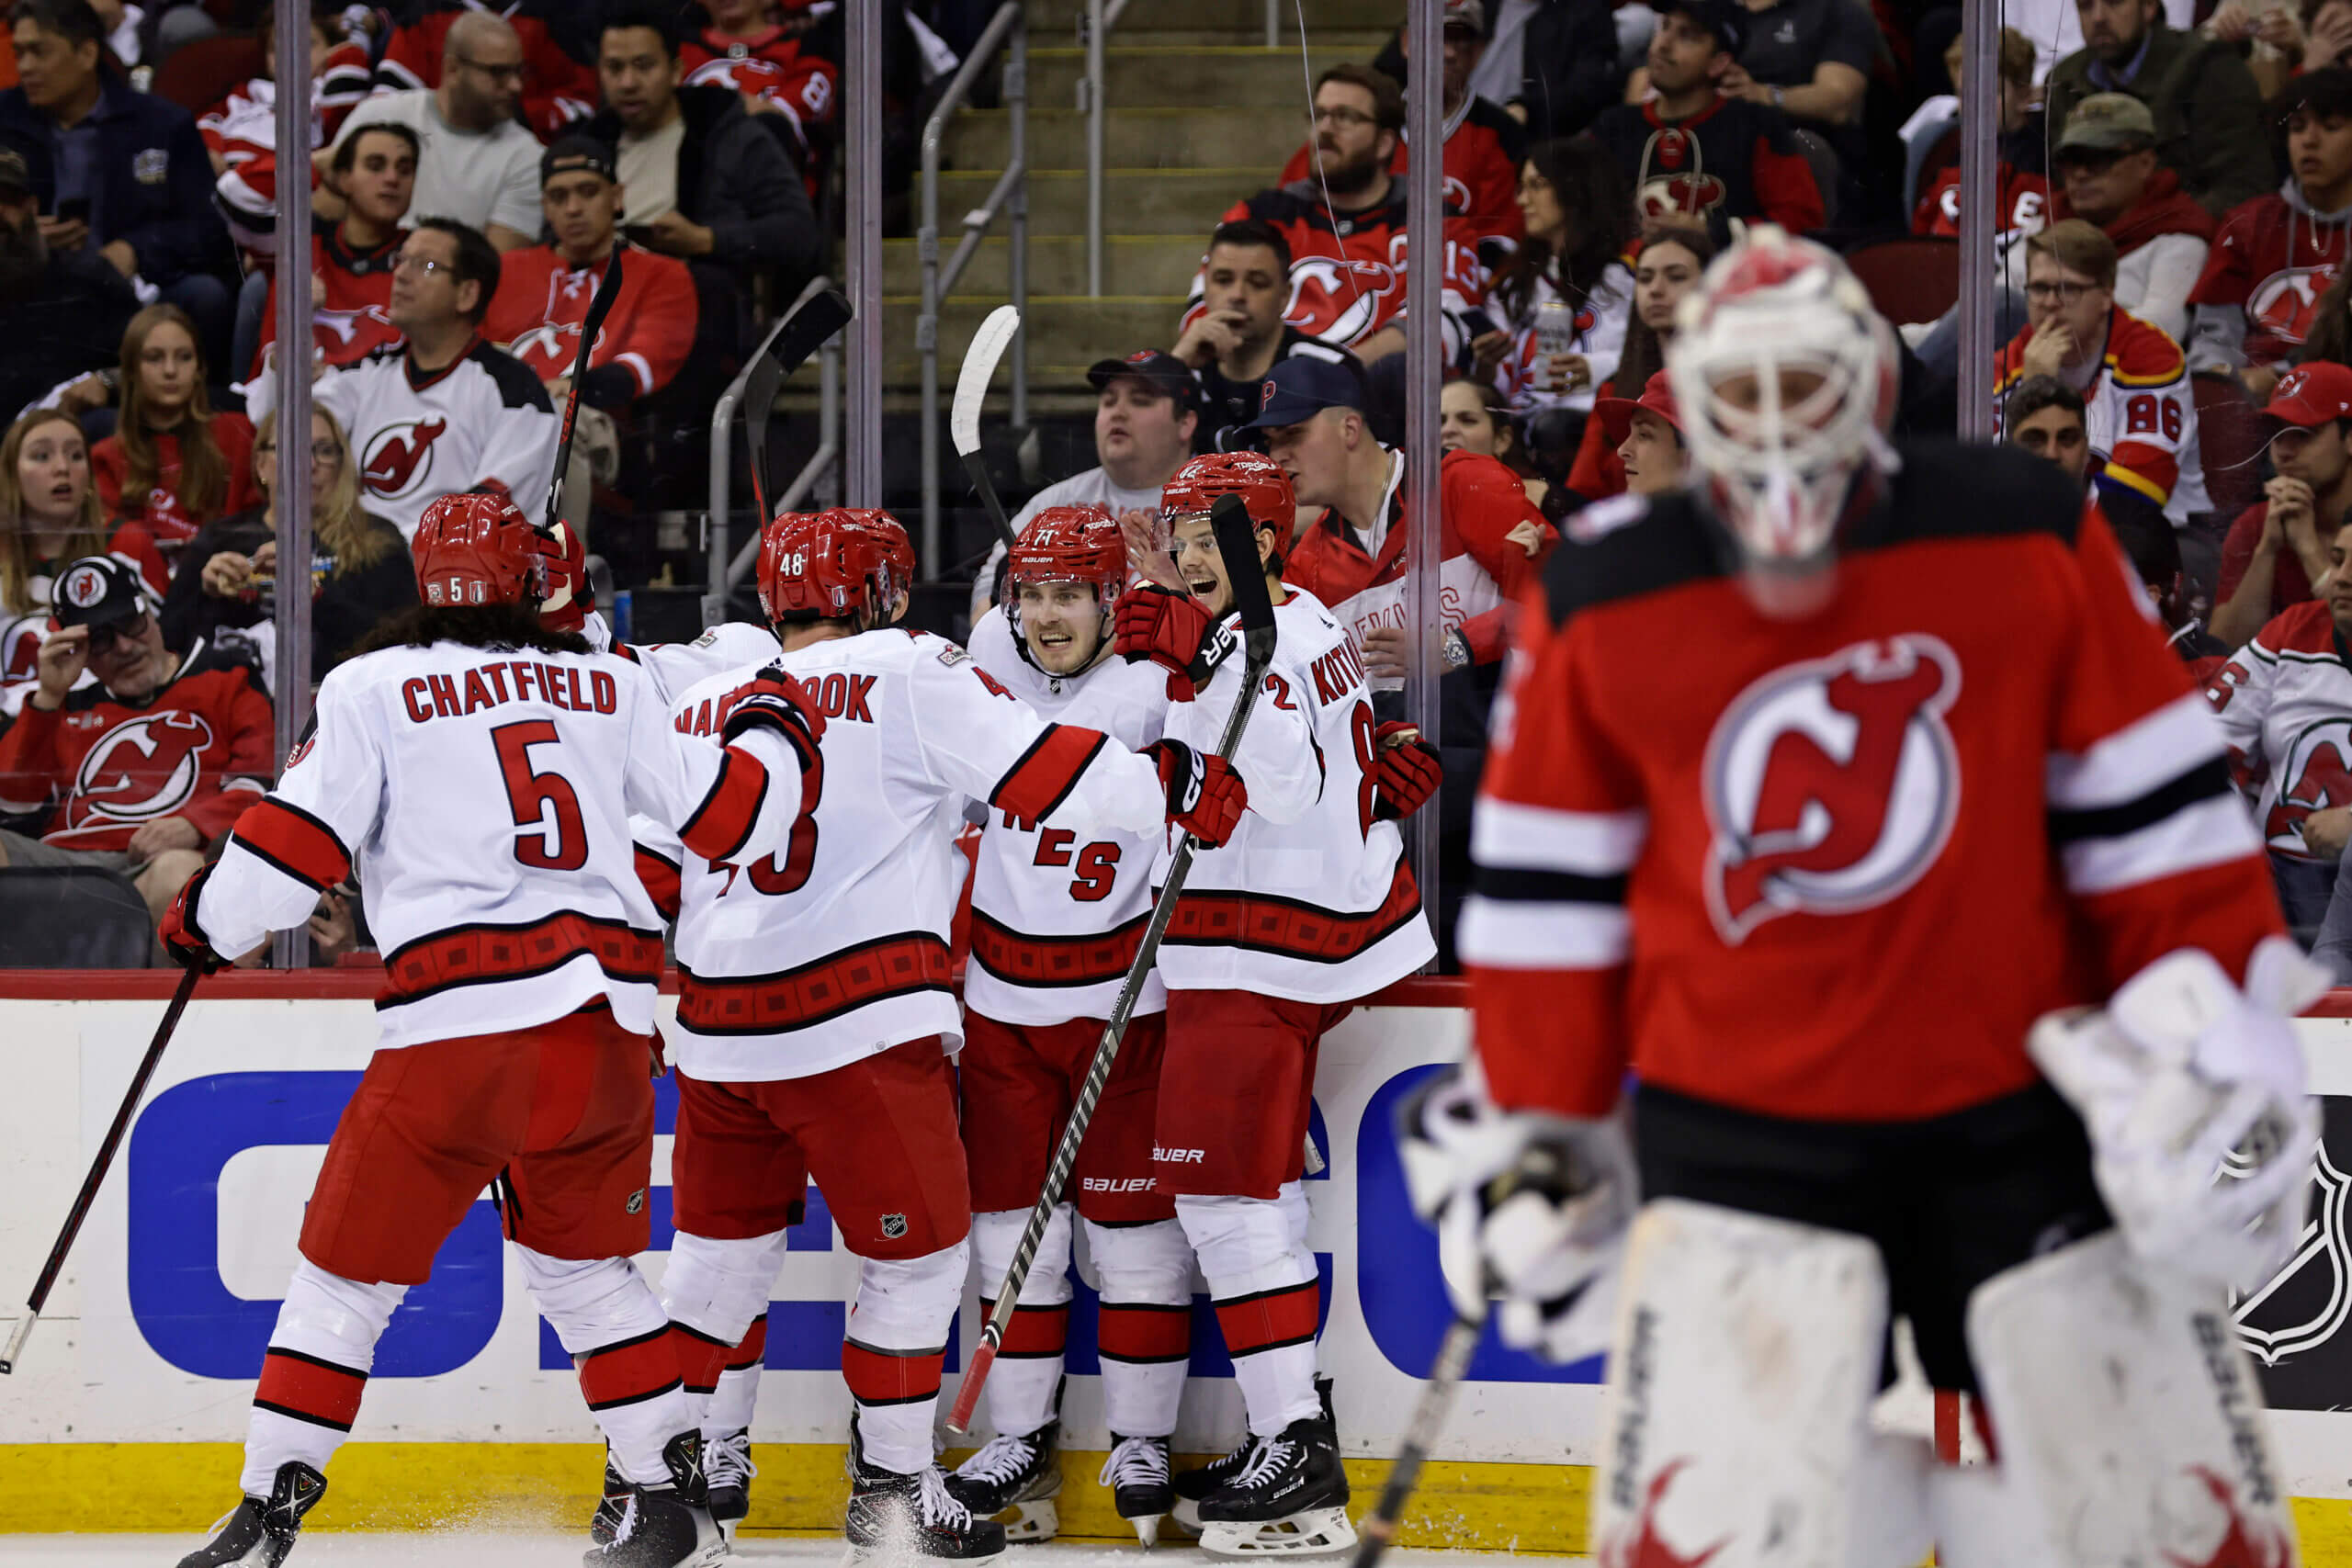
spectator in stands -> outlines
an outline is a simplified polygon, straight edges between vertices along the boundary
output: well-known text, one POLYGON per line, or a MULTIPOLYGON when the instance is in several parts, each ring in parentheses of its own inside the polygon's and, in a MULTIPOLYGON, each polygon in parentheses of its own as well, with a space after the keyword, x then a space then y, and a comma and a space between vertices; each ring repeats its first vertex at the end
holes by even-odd
POLYGON ((2033 376, 2019 382, 2007 395, 2004 423, 2009 443, 2057 464, 2077 484, 2087 488, 2090 451, 2086 406, 2080 393, 2057 377, 2033 376))
POLYGON ((1616 158, 1645 222, 1670 222, 1702 228, 1718 246, 1727 240, 1731 220, 1770 220, 1797 233, 1820 228, 1826 213, 1822 194, 1784 112, 1770 104, 1725 95, 1721 89, 1747 39, 1749 16, 1735 0, 1664 0, 1647 53, 1648 99, 1612 107, 1597 117, 1591 130, 1616 158))
POLYGON ((241 412, 212 411, 207 388, 208 377, 192 322, 177 307, 159 303, 139 312, 126 332, 119 356, 123 371, 120 414, 114 434, 98 442, 90 454, 94 485, 108 515, 143 526, 168 560, 174 560, 204 523, 251 504, 254 497, 249 479, 253 428, 241 412))
POLYGON ((2096 494, 2110 513, 2146 505, 2160 509, 2178 525, 2208 508, 2197 434, 2196 411, 2181 349, 2169 336, 2122 310, 2115 301, 2116 248, 2105 233, 2081 219, 2054 223, 2027 242, 2029 323, 2003 350, 1995 373, 1996 396, 2032 376, 2053 376, 2083 395, 2094 458, 2096 494))
POLYGON ((117 872, 133 880, 153 916, 159 916, 246 807, 260 797, 277 761, 271 704, 243 650, 201 644, 182 654, 169 651, 138 573, 107 555, 73 560, 60 574, 54 614, 61 625, 40 649, 38 684, 0 741, 0 808, 17 816, 53 808, 40 839, 0 829, 0 865, 83 867, 117 872))
POLYGON ((1490 385, 1463 377, 1453 377, 1443 383, 1440 405, 1440 443, 1442 451, 1462 450, 1499 459, 1519 477, 1528 498, 1548 520, 1555 523, 1566 493, 1541 475, 1528 459, 1508 398, 1490 385))
MULTIPOLYGON (((263 15, 257 36, 262 60, 262 73, 232 88, 197 120, 216 176, 255 161, 276 159, 275 13, 263 15)), ((351 109, 368 95, 370 74, 366 46, 347 39, 340 6, 327 0, 312 0, 310 19, 312 128, 311 152, 332 143, 351 109)))
MULTIPOLYGON (((1158 515, 1161 488, 1193 454, 1199 416, 1199 389, 1187 367, 1169 354, 1146 348, 1124 358, 1104 359, 1091 367, 1087 378, 1099 395, 1093 432, 1099 466, 1041 489, 1011 522, 1016 536, 1036 514, 1051 507, 1100 504, 1121 515, 1136 510, 1158 515)), ((975 579, 971 616, 976 620, 1001 595, 998 576, 1005 555, 1001 541, 975 579)), ((1329 363, 1303 358, 1295 363, 1329 363)))
MULTIPOLYGON (((312 504, 311 680, 322 679, 377 623, 418 601, 413 565, 398 527, 361 508, 356 466, 339 424, 324 408, 313 409, 309 472, 312 504)), ((273 412, 257 430, 249 472, 264 502, 206 525, 190 547, 185 568, 175 576, 160 614, 165 647, 183 651, 227 628, 250 628, 271 620, 280 582, 277 568, 277 417, 273 412)))
MULTIPOLYGON (((379 347, 398 345, 401 337, 389 317, 393 262, 406 233, 402 226, 412 204, 422 145, 416 133, 405 124, 380 121, 357 128, 333 151, 329 168, 345 196, 340 220, 314 220, 311 249, 313 345, 322 366, 353 365, 379 347)), ((250 374, 256 355, 276 339, 276 283, 274 275, 256 274, 264 282, 257 292, 250 276, 244 300, 260 293, 249 321, 240 321, 249 345, 242 354, 237 367, 250 374)))
POLYGON ((401 7, 375 73, 378 88, 394 93, 437 88, 449 78, 452 65, 461 63, 449 40, 472 17, 486 14, 503 19, 515 39, 516 49, 497 58, 511 59, 518 70, 500 79, 513 85, 509 117, 517 105, 535 137, 553 137, 592 113, 595 96, 593 25, 598 7, 573 0, 506 0, 493 9, 460 0, 410 0, 401 7))
POLYGON ((2211 633, 2231 649, 2242 646, 2273 617, 2314 597, 2312 587, 2329 570, 2329 550, 2352 501, 2352 367, 2315 362, 2291 369, 2281 378, 2263 413, 2276 474, 2265 485, 2264 498, 2236 517, 2222 543, 2216 607, 2211 617, 2211 633))
POLYGON ((638 243, 664 254, 727 268, 744 280, 762 269, 775 274, 779 298, 788 299, 822 266, 827 246, 800 179, 780 146, 744 109, 740 93, 718 86, 684 86, 675 6, 634 0, 610 13, 599 39, 598 66, 605 106, 586 127, 588 134, 618 147, 618 173, 628 196, 623 220, 638 243))
POLYGON ((2188 298, 2206 265, 2213 219, 2181 188, 2178 175, 2157 161, 2154 125, 2145 104, 2125 94, 2094 94, 2076 104, 2050 158, 2060 189, 2050 209, 2053 219, 2081 218, 2104 231, 2119 251, 2116 302, 2180 343, 2188 343, 2188 298))
POLYGON ((817 51, 805 28, 789 26, 777 16, 774 0, 705 0, 708 26, 681 42, 681 55, 687 85, 717 85, 737 91, 746 110, 783 136, 813 200, 837 116, 838 72, 834 62, 817 51))
POLYGON ((2179 175, 2189 194, 2216 217, 2268 188, 2272 168, 2259 92, 2243 60, 2229 44, 2167 25, 2157 0, 2076 0, 2086 48, 2062 61, 2048 73, 2046 107, 2050 123, 2064 126, 2081 99, 2099 92, 2124 92, 2148 105, 2161 158, 2179 175))
MULTIPOLYGON (((2014 28, 2002 28, 1996 54, 2000 124, 1996 181, 1999 193, 1996 241, 2007 281, 2014 287, 2022 284, 2021 254, 2017 244, 2046 223, 2052 191, 2044 150, 2045 126, 2035 111, 2039 100, 2034 83, 2035 50, 2030 40, 2014 28)), ((1957 159, 1942 167, 1921 194, 1912 215, 1912 232, 1924 236, 1958 237, 1960 168, 1957 159)), ((1956 79, 1964 39, 1955 35, 1946 52, 1947 68, 1956 79)))
POLYGON ((2310 329, 2303 343, 2293 352, 2293 363, 2301 364, 2324 360, 2352 365, 2352 268, 2340 268, 2312 310, 2310 329))
POLYGON ((2346 262, 2352 228, 2352 69, 2332 67, 2301 75, 2274 108, 2284 119, 2290 174, 2278 190, 2245 201, 2229 211, 2189 299, 2194 310, 2190 358, 2193 369, 2236 373, 2257 400, 2263 398, 2310 331, 2321 297, 2346 262))
MULTIPOLYGON (((389 315, 407 339, 402 352, 381 351, 355 366, 321 373, 313 386, 314 400, 335 414, 358 456, 364 502, 412 536, 425 507, 440 496, 496 484, 534 506, 548 490, 557 436, 555 414, 539 378, 514 358, 482 341, 479 332, 502 273, 498 253, 481 233, 446 219, 431 218, 412 229, 396 261, 389 315)), ((265 418, 276 402, 276 378, 264 373, 249 387, 249 412, 265 418)))
POLYGON ((1820 136, 1838 159, 1841 190, 1838 206, 1850 222, 1863 209, 1874 181, 1860 122, 1869 75, 1886 52, 1871 9, 1860 0, 1744 0, 1748 12, 1747 38, 1737 61, 1718 84, 1724 96, 1781 110, 1797 127, 1820 136))
POLYGON ((1602 110, 1623 100, 1623 73, 1619 67, 1620 41, 1614 9, 1606 0, 1501 0, 1493 35, 1473 82, 1490 79, 1498 55, 1516 52, 1517 65, 1502 75, 1489 96, 1498 96, 1508 111, 1523 119, 1532 139, 1571 137, 1588 129, 1602 110), (1504 30, 1522 17, 1517 34, 1506 40, 1504 30))
POLYGON ((1614 451, 1625 479, 1626 491, 1637 495, 1655 495, 1683 487, 1687 458, 1679 417, 1666 371, 1654 372, 1638 400, 1611 397, 1598 403, 1595 417, 1614 451))
POLYGON ((1283 317, 1290 294, 1289 274, 1292 258, 1288 243, 1278 228, 1254 219, 1223 222, 1213 231, 1200 274, 1200 306, 1170 353, 1193 369, 1199 383, 1203 413, 1197 443, 1204 450, 1223 449, 1225 434, 1253 420, 1261 404, 1266 373, 1275 362, 1300 354, 1346 364, 1360 376, 1363 367, 1347 349, 1301 332, 1283 317))
MULTIPOLYGON (((1703 233, 1688 227, 1673 226, 1650 231, 1634 262, 1634 294, 1616 372, 1600 387, 1600 397, 1616 396, 1618 388, 1645 387, 1663 368, 1665 346, 1674 333, 1676 310, 1682 297, 1698 284, 1715 250, 1703 233)), ((1625 491, 1625 478, 1605 429, 1588 422, 1566 480, 1570 507, 1625 491)))
POLYGON ((231 263, 226 231, 211 201, 212 170, 192 115, 173 103, 135 91, 104 62, 104 33, 87 0, 15 0, 9 12, 20 85, 0 93, 0 142, 22 155, 40 206, 42 236, 51 252, 92 250, 124 277, 141 280, 195 319, 210 363, 226 365, 233 314, 231 290, 220 273, 231 263))
POLYGON ((65 562, 88 555, 109 553, 140 574, 153 596, 161 600, 169 573, 150 537, 134 524, 109 529, 91 483, 87 445, 76 419, 62 411, 36 409, 16 421, 0 445, 0 717, 15 713, 36 672, 35 655, 48 632, 54 579, 65 562))
MULTIPOLYGON (((1410 264, 1405 191, 1390 172, 1405 124, 1402 95, 1390 78, 1363 65, 1340 64, 1321 72, 1314 86, 1314 168, 1306 179, 1261 191, 1227 209, 1221 221, 1261 220, 1283 234, 1291 254, 1289 321, 1303 333, 1350 347, 1365 366, 1404 348, 1402 269, 1410 264)), ((1442 297, 1449 362, 1483 325, 1473 319, 1485 287, 1476 229, 1464 219, 1449 216, 1441 233, 1442 297)), ((1196 277, 1183 326, 1187 331, 1204 307, 1205 280, 1196 277)))
MULTIPOLYGON (((539 142, 515 118, 525 68, 523 46, 514 27, 492 12, 473 10, 458 17, 446 28, 440 85, 382 93, 363 102, 345 120, 336 148, 368 124, 402 124, 418 138, 419 152, 408 226, 426 218, 448 219, 482 231, 502 252, 531 243, 538 229, 537 171, 539 142)), ((318 215, 331 220, 343 216, 342 195, 330 178, 316 197, 318 215)))
POLYGON ((8 346, 0 358, 0 419, 13 420, 18 412, 53 393, 58 404, 75 416, 110 401, 122 334, 139 307, 132 287, 118 271, 84 248, 56 250, 48 246, 39 199, 21 155, 0 147, 0 343, 8 346))

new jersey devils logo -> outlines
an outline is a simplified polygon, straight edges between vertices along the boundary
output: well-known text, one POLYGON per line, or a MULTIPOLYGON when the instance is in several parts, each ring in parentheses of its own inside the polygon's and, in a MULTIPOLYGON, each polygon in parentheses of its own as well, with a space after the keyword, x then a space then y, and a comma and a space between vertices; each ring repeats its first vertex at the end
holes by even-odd
POLYGON ((1679 215, 1705 217, 1726 199, 1727 192, 1723 181, 1714 175, 1701 174, 1679 174, 1648 181, 1637 191, 1637 207, 1646 220, 1664 220, 1679 215))
POLYGON ((75 775, 70 816, 77 827, 96 818, 138 822, 169 816, 193 796, 201 773, 201 756, 213 743, 214 734, 202 716, 183 709, 139 716, 110 728, 86 753, 75 775))
POLYGON ((1379 315, 1380 301, 1396 288, 1397 274, 1386 264, 1372 260, 1309 257, 1296 262, 1291 271, 1292 297, 1284 318, 1303 332, 1340 343, 1351 342, 1369 331, 1379 315))
POLYGON ((2338 267, 2330 264, 2315 267, 2289 267, 2269 275, 2253 289, 2245 310, 2249 321, 2287 343, 2304 343, 2315 320, 2320 297, 2333 282, 2338 267))
POLYGON ((1947 644, 1930 635, 1906 634, 1881 642, 1856 643, 1825 659, 1782 668, 1753 683, 1731 705, 1709 738, 1702 785, 1713 838, 1705 874, 1710 916, 1726 942, 1736 946, 1761 923, 1791 913, 1843 914, 1882 905, 1913 886, 1943 850, 1957 813, 1961 784, 1956 749, 1943 717, 1961 690, 1960 662, 1947 644))
POLYGON ((371 438, 363 458, 363 473, 368 491, 386 500, 398 500, 420 489, 432 469, 431 448, 446 429, 446 420, 438 417, 401 423, 387 426, 371 438))

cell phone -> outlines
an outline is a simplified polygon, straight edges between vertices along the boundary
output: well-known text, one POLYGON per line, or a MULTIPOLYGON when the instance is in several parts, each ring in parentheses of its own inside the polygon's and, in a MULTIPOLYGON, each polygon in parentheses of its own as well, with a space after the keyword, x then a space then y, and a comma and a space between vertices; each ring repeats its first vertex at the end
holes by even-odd
POLYGON ((61 221, 80 221, 86 224, 90 215, 90 200, 86 197, 61 198, 57 203, 54 217, 61 221))
POLYGON ((624 226, 622 232, 629 243, 650 250, 655 231, 650 225, 639 224, 624 226))

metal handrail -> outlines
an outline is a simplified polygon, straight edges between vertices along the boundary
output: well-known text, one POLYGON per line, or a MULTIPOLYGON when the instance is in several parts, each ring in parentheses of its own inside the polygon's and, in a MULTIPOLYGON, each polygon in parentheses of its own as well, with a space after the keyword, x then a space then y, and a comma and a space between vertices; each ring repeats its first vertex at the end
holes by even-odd
MULTIPOLYGON (((709 552, 709 589, 701 602, 702 623, 707 627, 725 622, 728 594, 741 573, 734 570, 729 549, 731 500, 732 426, 748 379, 766 352, 773 329, 714 404, 710 427, 707 543, 709 552)), ((789 494, 796 502, 821 461, 830 462, 837 451, 840 424, 837 375, 827 373, 820 382, 820 445, 819 453, 802 471, 789 494)), ((778 318, 778 326, 807 300, 834 285, 829 276, 815 276, 778 318)), ((768 519, 762 518, 754 526, 752 546, 754 555, 758 534, 768 519)), ((838 360, 823 362, 820 369, 831 373, 838 360)), ((839 355, 837 342, 820 352, 839 355)))
MULTIPOLYGON (((918 247, 922 271, 922 299, 916 335, 921 362, 921 467, 924 570, 934 577, 942 561, 939 434, 939 321, 944 297, 960 276, 1001 210, 1008 216, 1008 297, 1025 315, 1027 301, 1027 182, 1026 113, 1027 26, 1023 0, 1004 0, 964 60, 923 128, 922 141, 921 210, 918 247), (948 121, 963 106, 977 78, 1001 49, 1005 55, 1001 95, 1010 118, 1007 165, 984 203, 963 215, 960 243, 944 269, 939 259, 939 185, 942 139, 948 121)), ((1027 424, 1027 333, 1023 332, 1012 340, 1011 416, 1015 428, 1027 424)))

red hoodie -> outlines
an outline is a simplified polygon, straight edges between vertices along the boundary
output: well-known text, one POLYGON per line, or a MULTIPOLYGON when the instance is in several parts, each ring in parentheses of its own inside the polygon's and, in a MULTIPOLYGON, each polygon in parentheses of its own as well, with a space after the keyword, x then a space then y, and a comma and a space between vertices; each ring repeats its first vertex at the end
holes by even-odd
MULTIPOLYGON (((2213 217, 2182 189, 2177 172, 2160 166, 2144 189, 2140 202, 2102 229, 2116 245, 2119 255, 2128 254, 2164 234, 2185 233, 2210 243, 2217 228, 2213 217)), ((2077 217, 2062 186, 2052 191, 2049 206, 2051 222, 2077 217)))

